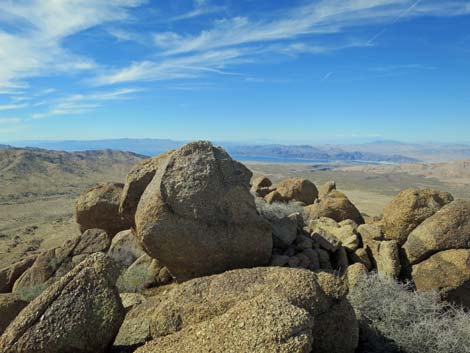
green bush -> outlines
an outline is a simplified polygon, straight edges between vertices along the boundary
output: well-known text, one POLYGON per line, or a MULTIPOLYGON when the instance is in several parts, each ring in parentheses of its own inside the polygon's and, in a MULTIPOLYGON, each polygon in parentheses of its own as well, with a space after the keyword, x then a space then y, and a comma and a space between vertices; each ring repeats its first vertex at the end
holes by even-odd
POLYGON ((256 197, 255 200, 257 209, 260 215, 269 220, 281 219, 294 213, 303 213, 304 208, 302 203, 294 201, 287 203, 273 202, 275 203, 270 204, 265 201, 261 198, 256 197))
POLYGON ((349 299, 355 310, 361 326, 361 353, 393 352, 422 353, 470 353, 470 313, 461 308, 442 301, 438 292, 417 292, 408 284, 402 284, 373 274, 368 276, 349 292, 349 299))
POLYGON ((127 269, 123 270, 117 280, 116 285, 120 293, 129 293, 140 292, 144 288, 146 284, 150 283, 153 279, 148 267, 148 265, 138 265, 136 266, 132 266, 127 269))
POLYGON ((24 288, 20 288, 17 292, 18 297, 23 300, 29 302, 30 302, 40 295, 47 287, 47 283, 42 283, 31 287, 24 288))

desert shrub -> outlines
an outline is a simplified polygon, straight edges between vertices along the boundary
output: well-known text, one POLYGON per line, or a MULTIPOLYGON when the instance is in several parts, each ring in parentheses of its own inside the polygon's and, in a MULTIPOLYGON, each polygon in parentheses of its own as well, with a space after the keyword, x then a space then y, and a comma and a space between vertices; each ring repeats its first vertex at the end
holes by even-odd
POLYGON ((19 298, 25 301, 30 302, 40 295, 47 287, 47 284, 43 283, 29 287, 21 288, 16 292, 19 298))
POLYGON ((391 352, 424 353, 470 353, 470 313, 459 307, 441 301, 439 293, 431 291, 427 292, 417 292, 412 290, 410 284, 404 284, 372 274, 359 282, 358 286, 352 289, 349 295, 349 299, 357 314, 361 327, 361 337, 362 353, 391 352))
POLYGON ((117 280, 116 285, 120 293, 130 293, 139 292, 149 283, 153 280, 151 273, 149 270, 148 265, 140 265, 136 266, 132 266, 128 268, 123 270, 117 280))
POLYGON ((268 203, 261 198, 257 197, 255 200, 257 209, 261 216, 269 220, 279 219, 287 216, 293 213, 303 213, 303 204, 300 202, 292 201, 288 203, 283 203, 277 202, 271 203, 273 204, 268 203))

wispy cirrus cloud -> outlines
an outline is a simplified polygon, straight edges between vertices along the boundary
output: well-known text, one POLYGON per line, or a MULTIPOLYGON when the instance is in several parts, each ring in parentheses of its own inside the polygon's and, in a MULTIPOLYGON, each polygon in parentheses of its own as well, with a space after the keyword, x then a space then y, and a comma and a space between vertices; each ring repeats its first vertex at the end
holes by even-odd
POLYGON ((98 0, 50 1, 27 0, 23 1, 0 1, 0 89, 8 93, 15 87, 24 85, 24 80, 41 75, 68 74, 75 72, 96 69, 98 66, 93 58, 75 54, 64 46, 63 41, 66 38, 83 31, 105 23, 125 20, 128 16, 127 9, 138 6, 144 2, 143 0, 98 0))
POLYGON ((5 105, 0 105, 0 111, 11 110, 21 109, 27 106, 27 104, 3 104, 5 105))
POLYGON ((374 67, 372 67, 368 70, 375 72, 391 72, 407 70, 436 70, 437 68, 438 67, 419 64, 403 64, 399 65, 393 65, 374 67))
POLYGON ((194 0, 194 8, 187 12, 170 18, 170 21, 178 21, 185 20, 197 17, 205 16, 210 14, 219 13, 227 8, 224 6, 214 5, 208 0, 194 0))
POLYGON ((372 46, 374 42, 369 39, 342 39, 342 43, 335 42, 326 44, 322 36, 334 34, 338 36, 350 28, 367 26, 390 25, 407 18, 427 16, 456 16, 470 13, 468 2, 463 0, 445 1, 429 0, 425 3, 409 0, 323 0, 295 8, 275 17, 267 15, 264 19, 252 19, 240 16, 215 20, 210 27, 196 34, 189 34, 171 31, 156 33, 154 39, 156 60, 137 61, 126 67, 106 70, 95 77, 93 83, 100 85, 115 84, 124 82, 166 80, 186 78, 197 78, 208 72, 216 72, 225 73, 227 68, 241 63, 256 62, 259 56, 268 52, 287 55, 320 54, 347 48, 372 46))
POLYGON ((94 92, 86 94, 75 94, 66 96, 55 100, 51 102, 44 102, 44 105, 48 105, 48 110, 38 113, 32 114, 31 119, 41 119, 53 116, 74 115, 78 115, 92 112, 93 111, 102 106, 103 102, 108 101, 132 99, 133 98, 132 94, 143 91, 139 88, 123 88, 109 91, 94 92))
POLYGON ((9 118, 1 117, 0 120, 0 124, 17 124, 21 122, 22 120, 21 118, 13 117, 15 118, 7 117, 9 118))

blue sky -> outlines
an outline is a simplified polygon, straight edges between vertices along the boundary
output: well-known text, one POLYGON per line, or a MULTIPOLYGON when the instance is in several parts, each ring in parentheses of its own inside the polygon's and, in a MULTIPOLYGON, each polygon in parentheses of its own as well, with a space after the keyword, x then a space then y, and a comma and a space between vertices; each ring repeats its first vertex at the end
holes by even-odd
POLYGON ((470 141, 470 1, 456 0, 294 0, 290 1, 232 0, 183 0, 179 1, 131 0, 1 0, 0 5, 0 141, 35 139, 89 139, 137 137, 314 143, 392 139, 406 141, 470 141))

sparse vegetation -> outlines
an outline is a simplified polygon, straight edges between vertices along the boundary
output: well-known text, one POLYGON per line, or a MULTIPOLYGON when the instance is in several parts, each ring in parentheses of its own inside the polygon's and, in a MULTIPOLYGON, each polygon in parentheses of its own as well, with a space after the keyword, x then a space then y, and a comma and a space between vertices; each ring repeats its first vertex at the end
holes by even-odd
POLYGON ((283 203, 277 202, 270 204, 265 201, 261 198, 256 198, 255 200, 257 209, 260 214, 265 218, 271 220, 278 218, 282 218, 294 213, 303 213, 303 204, 299 202, 295 202, 283 203))
POLYGON ((31 287, 23 288, 21 288, 17 293, 18 297, 23 300, 29 302, 30 302, 40 295, 47 287, 47 283, 42 283, 31 287))
POLYGON ((116 283, 116 285, 120 293, 134 293, 139 292, 144 289, 145 285, 152 281, 153 279, 147 265, 140 265, 136 266, 132 266, 128 268, 123 270, 116 283))
POLYGON ((362 353, 390 352, 423 353, 470 353, 470 312, 442 301, 438 292, 414 292, 409 284, 403 284, 372 274, 365 278, 349 293, 349 299, 357 314, 361 327, 362 353))

